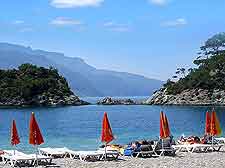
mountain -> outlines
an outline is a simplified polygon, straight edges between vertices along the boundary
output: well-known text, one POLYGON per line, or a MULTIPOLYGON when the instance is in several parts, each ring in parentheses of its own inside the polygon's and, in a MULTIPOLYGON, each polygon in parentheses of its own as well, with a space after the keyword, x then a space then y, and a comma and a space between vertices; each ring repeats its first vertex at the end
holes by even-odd
POLYGON ((155 90, 161 86, 163 82, 159 80, 151 79, 147 78, 143 76, 124 72, 118 72, 106 70, 101 70, 91 66, 86 63, 83 59, 75 57, 68 57, 61 53, 44 51, 42 50, 33 50, 32 48, 19 45, 12 44, 6 43, 0 43, 0 68, 7 69, 15 68, 22 64, 27 63, 34 64, 40 66, 49 67, 51 66, 58 69, 59 73, 66 77, 73 91, 77 94, 81 96, 143 96, 151 94, 155 90))

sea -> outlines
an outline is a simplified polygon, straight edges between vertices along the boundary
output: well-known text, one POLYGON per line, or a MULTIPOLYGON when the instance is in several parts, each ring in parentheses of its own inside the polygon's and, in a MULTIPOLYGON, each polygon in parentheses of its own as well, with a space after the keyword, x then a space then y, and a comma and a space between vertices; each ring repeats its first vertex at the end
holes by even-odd
MULTIPOLYGON (((45 141, 46 142, 39 147, 67 147, 73 150, 96 150, 101 144, 100 138, 101 136, 101 124, 104 112, 107 112, 108 116, 115 138, 112 144, 127 144, 136 140, 157 140, 159 136, 159 117, 160 111, 164 111, 168 118, 171 131, 174 138, 178 138, 182 135, 188 136, 192 135, 201 136, 204 134, 205 118, 206 111, 210 111, 214 108, 220 121, 221 126, 224 133, 220 136, 224 136, 225 130, 225 107, 197 106, 166 106, 144 105, 115 105, 111 106, 95 105, 88 105, 86 106, 75 106, 59 107, 55 108, 51 107, 25 108, 7 108, 0 109, 0 149, 18 149, 23 151, 32 152, 35 148, 28 143, 29 125, 29 120, 32 112, 34 112, 45 141), (11 124, 13 119, 15 119, 21 143, 15 147, 10 146, 10 132, 11 124)), ((92 103, 96 103, 100 98, 87 97, 83 99, 92 103)), ((140 100, 141 99, 147 99, 147 97, 132 97, 132 99, 140 100)))

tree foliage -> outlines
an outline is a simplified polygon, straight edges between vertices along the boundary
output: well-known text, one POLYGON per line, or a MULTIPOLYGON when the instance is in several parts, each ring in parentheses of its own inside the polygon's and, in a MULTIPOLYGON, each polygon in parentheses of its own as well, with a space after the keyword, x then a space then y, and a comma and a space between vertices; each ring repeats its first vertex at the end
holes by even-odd
POLYGON ((210 90, 218 89, 221 90, 225 90, 225 33, 219 33, 206 41, 204 46, 200 47, 201 51, 199 54, 201 55, 197 57, 197 58, 193 63, 198 67, 193 69, 188 69, 188 72, 186 76, 186 71, 184 68, 180 68, 176 71, 176 75, 173 78, 177 78, 178 76, 177 75, 182 74, 182 77, 176 82, 170 82, 172 81, 167 82, 164 86, 167 88, 167 92, 170 94, 177 94, 187 89, 193 89, 198 88, 210 90))
POLYGON ((34 65, 28 64, 22 64, 22 65, 17 68, 19 69, 5 70, 0 70, 0 101, 3 102, 7 100, 20 99, 28 100, 38 96, 41 95, 51 96, 52 95, 61 97, 65 95, 69 96, 69 95, 73 94, 71 91, 65 78, 59 75, 57 70, 53 68, 48 69, 43 67, 38 67, 34 65))

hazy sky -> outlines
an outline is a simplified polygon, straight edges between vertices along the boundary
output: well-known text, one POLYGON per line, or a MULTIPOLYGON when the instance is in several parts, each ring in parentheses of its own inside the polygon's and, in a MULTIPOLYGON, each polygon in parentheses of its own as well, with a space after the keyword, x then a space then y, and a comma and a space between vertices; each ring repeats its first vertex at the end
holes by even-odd
POLYGON ((50 51, 57 51, 62 52, 69 56, 81 57, 89 64, 102 69, 110 69, 120 71, 125 71, 144 75, 151 78, 156 78, 165 80, 172 76, 177 67, 191 65, 201 44, 209 37, 218 32, 225 31, 225 0, 218 0, 214 1, 210 0, 2 0, 0 7, 0 41, 20 44, 50 51))

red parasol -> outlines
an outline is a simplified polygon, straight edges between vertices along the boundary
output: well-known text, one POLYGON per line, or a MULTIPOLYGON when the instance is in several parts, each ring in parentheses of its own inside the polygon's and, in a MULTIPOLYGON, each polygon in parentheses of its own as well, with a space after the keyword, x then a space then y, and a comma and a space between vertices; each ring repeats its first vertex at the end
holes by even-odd
POLYGON ((207 111, 206 114, 205 129, 205 134, 208 135, 210 134, 211 126, 211 119, 210 112, 207 111))
POLYGON ((43 143, 44 143, 44 141, 40 130, 36 120, 33 111, 31 116, 30 123, 29 129, 30 127, 29 134, 29 143, 33 145, 39 145, 43 143))
POLYGON ((20 143, 20 139, 18 133, 15 120, 13 120, 11 130, 11 145, 14 146, 20 143))
POLYGON ((108 119, 107 114, 105 111, 104 116, 102 123, 102 130, 101 141, 106 143, 106 144, 112 141, 114 138, 111 127, 110 126, 109 120, 108 119))
POLYGON ((211 122, 210 135, 215 136, 220 135, 222 131, 220 127, 220 124, 218 119, 216 115, 216 113, 214 110, 211 115, 211 122))
POLYGON ((160 112, 160 138, 163 139, 164 139, 170 136, 170 130, 168 121, 166 115, 162 112, 160 112))

